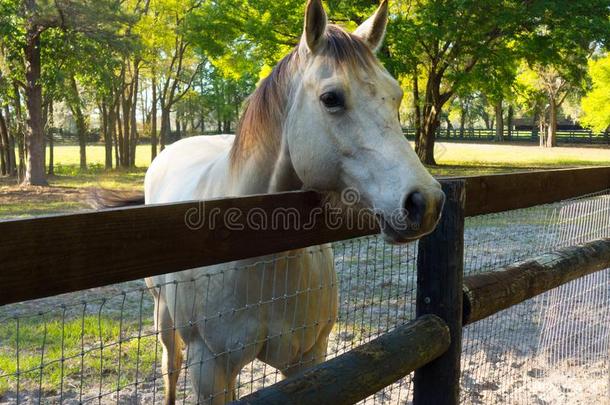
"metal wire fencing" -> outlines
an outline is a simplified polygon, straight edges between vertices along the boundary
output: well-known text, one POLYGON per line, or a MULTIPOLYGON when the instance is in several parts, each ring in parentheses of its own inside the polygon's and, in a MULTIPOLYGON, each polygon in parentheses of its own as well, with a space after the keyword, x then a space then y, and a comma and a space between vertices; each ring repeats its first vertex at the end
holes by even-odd
MULTIPOLYGON (((462 402, 476 404, 578 404, 607 403, 610 399, 609 373, 610 349, 610 269, 573 281, 469 326, 464 329, 462 364, 462 402)), ((610 192, 606 191, 559 203, 522 210, 471 218, 467 220, 465 273, 470 274, 492 271, 501 266, 555 249, 610 236, 610 192)))
MULTIPOLYGON (((199 274, 184 282, 169 282, 148 286, 138 281, 23 303, 0 308, 0 403, 161 403, 164 397, 164 380, 176 375, 176 400, 185 403, 197 403, 192 388, 192 376, 208 369, 204 379, 221 380, 226 369, 223 363, 237 361, 239 370, 233 387, 218 386, 200 401, 222 402, 245 395, 276 382, 292 371, 343 353, 413 319, 415 311, 415 267, 416 245, 390 246, 377 237, 367 237, 333 244, 336 279, 318 280, 301 267, 292 265, 316 250, 271 258, 244 266, 228 266, 199 274), (159 337, 179 331, 185 334, 202 325, 204 330, 224 330, 224 347, 204 357, 191 350, 182 350, 182 362, 174 369, 163 366, 163 351, 159 337), (193 288, 197 291, 191 302, 194 316, 182 323, 167 326, 158 320, 155 328, 153 292, 164 291, 167 301, 193 288), (259 322, 254 326, 256 339, 236 341, 245 326, 239 316, 247 313, 259 322), (314 354, 304 352, 299 342, 323 339, 328 335, 328 344, 314 354), (339 290, 335 308, 323 308, 325 290, 339 290), (275 368, 283 354, 295 348, 291 363, 275 368), (326 324, 333 328, 330 334, 324 330, 326 324), (195 311, 195 306, 205 307, 206 311, 195 311), (224 298, 212 303, 208 297, 224 298), (298 274, 288 275, 287 267, 298 274), (274 322, 281 322, 280 326, 269 326, 274 322)), ((368 403, 404 403, 410 395, 410 377, 364 401, 368 403)), ((318 250, 330 250, 331 246, 320 246, 318 250)), ((179 343, 173 342, 175 351, 180 351, 179 343)), ((211 332, 206 338, 216 338, 211 332)))
MULTIPOLYGON (((415 318, 416 243, 398 247, 385 244, 378 236, 339 242, 313 250, 272 257, 246 265, 216 267, 180 282, 170 281, 147 286, 141 280, 0 308, 0 403, 162 403, 165 393, 164 380, 175 380, 177 402, 195 403, 191 377, 204 373, 208 381, 220 381, 200 401, 221 402, 246 395, 281 380, 284 374, 339 355, 415 318), (196 330, 223 331, 224 341, 215 344, 212 333, 205 342, 215 349, 206 354, 186 349, 174 341, 173 348, 183 356, 179 365, 163 367, 163 351, 159 337, 176 331, 186 334, 196 330), (155 317, 153 292, 162 292, 171 299, 187 295, 192 298, 181 306, 192 315, 168 326, 155 317), (308 255, 331 252, 337 277, 319 280, 297 265, 308 255), (329 335, 322 349, 311 351, 313 343, 329 335), (255 338, 237 339, 250 326, 255 338), (336 302, 323 299, 335 289, 339 296, 336 302), (253 327, 238 320, 244 317, 256 320, 253 327), (230 380, 235 371, 235 385, 220 382, 230 380), (193 288, 196 294, 177 293, 193 288)), ((606 270, 573 282, 465 328, 462 363, 462 403, 588 403, 607 398, 610 312, 610 271, 606 270)), ((485 272, 560 247, 610 236, 610 193, 606 192, 556 204, 466 219, 465 240, 465 275, 485 272)), ((412 397, 412 376, 407 377, 366 399, 363 403, 409 404, 412 397)))

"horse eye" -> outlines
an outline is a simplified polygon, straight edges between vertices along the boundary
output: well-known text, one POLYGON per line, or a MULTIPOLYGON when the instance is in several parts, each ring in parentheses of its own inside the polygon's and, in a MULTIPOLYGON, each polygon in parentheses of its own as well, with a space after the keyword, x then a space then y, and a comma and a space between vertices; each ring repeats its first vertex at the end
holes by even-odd
POLYGON ((338 92, 331 91, 323 94, 320 97, 321 102, 323 103, 325 107, 333 112, 337 112, 345 107, 345 102, 344 98, 342 94, 338 92))

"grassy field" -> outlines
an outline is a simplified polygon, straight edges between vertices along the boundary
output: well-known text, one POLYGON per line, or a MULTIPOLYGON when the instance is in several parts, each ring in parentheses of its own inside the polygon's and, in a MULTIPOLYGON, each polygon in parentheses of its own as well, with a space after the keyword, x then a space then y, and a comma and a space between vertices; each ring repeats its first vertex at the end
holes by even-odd
MULTIPOLYGON (((535 145, 455 143, 437 143, 435 155, 437 162, 441 167, 433 170, 445 170, 444 166, 455 167, 456 174, 477 173, 489 171, 539 168, 563 166, 601 165, 610 164, 610 148, 590 147, 559 147, 551 149, 544 149, 535 145)), ((60 146, 55 148, 55 161, 57 165, 76 167, 79 163, 78 146, 60 146)), ((87 160, 91 164, 102 166, 104 162, 104 146, 90 146, 87 150, 87 160)), ((150 146, 141 144, 136 151, 136 167, 147 167, 150 162, 150 146)))
POLYGON ((445 172, 451 175, 459 175, 480 174, 494 172, 508 172, 518 170, 549 169, 563 167, 592 166, 610 165, 610 148, 590 147, 560 147, 549 149, 541 148, 535 145, 514 145, 459 143, 438 143, 436 149, 435 156, 439 167, 431 170, 439 174, 445 172))
MULTIPOLYGON (((54 160, 57 165, 68 166, 75 166, 79 165, 80 159, 78 146, 72 146, 62 145, 54 147, 54 160)), ((87 146, 87 162, 94 165, 103 166, 105 159, 105 147, 101 145, 87 146)), ((136 153, 136 167, 145 167, 149 166, 151 154, 149 145, 138 145, 136 153)))
MULTIPOLYGON (((155 334, 150 332, 143 337, 125 339, 124 336, 137 336, 140 329, 152 330, 152 319, 148 316, 142 320, 143 325, 139 324, 138 319, 121 320, 113 317, 89 315, 65 319, 46 315, 39 317, 21 318, 17 328, 17 321, 8 320, 0 328, 0 371, 13 376, 18 371, 14 356, 19 345, 19 356, 20 388, 25 391, 36 392, 39 387, 44 391, 43 395, 58 395, 59 387, 63 385, 65 391, 74 386, 95 387, 100 386, 106 391, 115 386, 124 386, 152 373, 159 357, 155 334), (117 373, 119 359, 121 359, 121 373, 117 373), (116 343, 119 336, 123 337, 121 344, 116 343), (45 365, 44 370, 40 370, 41 360, 45 365)), ((0 397, 16 383, 16 378, 0 378, 0 397)))
MULTIPOLYGON (((104 146, 96 145, 87 148, 88 171, 82 172, 78 169, 79 159, 78 146, 56 146, 55 151, 55 176, 49 179, 51 188, 21 187, 15 184, 14 180, 0 179, 0 219, 70 212, 89 208, 86 202, 89 189, 97 187, 120 190, 141 190, 146 169, 150 162, 150 146, 140 145, 137 150, 136 169, 107 171, 103 168, 104 156, 104 146)), ((543 149, 533 145, 454 143, 438 143, 436 149, 437 166, 429 169, 436 176, 458 176, 565 167, 604 165, 610 164, 610 148, 588 147, 562 147, 550 149, 543 149)))

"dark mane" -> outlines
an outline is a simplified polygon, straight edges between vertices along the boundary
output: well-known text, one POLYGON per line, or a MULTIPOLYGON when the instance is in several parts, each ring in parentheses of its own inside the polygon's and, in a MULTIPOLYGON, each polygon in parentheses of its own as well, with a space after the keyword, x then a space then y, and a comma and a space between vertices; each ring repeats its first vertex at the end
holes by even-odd
MULTIPOLYGON (((290 80, 299 68, 299 47, 298 45, 275 66, 269 76, 262 80, 254 92, 246 101, 243 114, 238 125, 235 141, 230 154, 231 160, 234 166, 254 153, 262 153, 264 157, 271 155, 276 151, 280 144, 282 127, 285 117, 288 98, 290 80)), ((336 68, 352 71, 362 70, 371 71, 378 63, 376 58, 366 44, 359 38, 334 25, 329 25, 326 32, 324 48, 320 50, 320 55, 326 58, 330 64, 336 68)))

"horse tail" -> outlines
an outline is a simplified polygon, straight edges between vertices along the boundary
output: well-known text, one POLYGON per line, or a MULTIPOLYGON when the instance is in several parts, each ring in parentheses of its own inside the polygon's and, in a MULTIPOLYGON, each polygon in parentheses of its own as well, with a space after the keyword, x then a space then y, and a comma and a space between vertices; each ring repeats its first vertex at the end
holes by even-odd
POLYGON ((96 209, 106 209, 144 205, 145 203, 144 193, 138 192, 118 191, 103 189, 93 189, 89 194, 89 204, 96 209))

